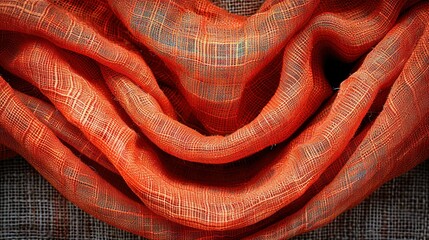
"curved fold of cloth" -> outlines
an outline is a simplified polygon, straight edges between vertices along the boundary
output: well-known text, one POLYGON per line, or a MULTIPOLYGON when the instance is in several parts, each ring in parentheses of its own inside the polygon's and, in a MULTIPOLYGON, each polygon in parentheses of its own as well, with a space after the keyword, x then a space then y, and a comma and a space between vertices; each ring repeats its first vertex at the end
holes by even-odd
POLYGON ((321 226, 360 201, 386 181, 408 170, 429 157, 429 27, 429 3, 413 1, 366 1, 359 3, 344 1, 266 1, 257 13, 247 17, 231 14, 206 1, 57 1, 0 1, 0 64, 2 72, 0 92, 0 156, 15 152, 23 156, 68 199, 91 214, 115 226, 151 238, 287 238, 321 226))

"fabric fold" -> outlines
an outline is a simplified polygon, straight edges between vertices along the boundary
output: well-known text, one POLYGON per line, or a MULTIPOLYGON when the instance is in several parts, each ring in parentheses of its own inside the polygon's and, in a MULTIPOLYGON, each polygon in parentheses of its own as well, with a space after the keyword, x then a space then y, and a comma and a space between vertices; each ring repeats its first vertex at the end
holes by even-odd
POLYGON ((405 172, 429 157, 429 77, 428 73, 429 5, 423 1, 366 1, 359 3, 344 1, 266 1, 255 14, 246 17, 229 13, 207 1, 56 1, 0 1, 0 156, 6 157, 15 152, 25 157, 55 188, 76 205, 107 223, 146 237, 163 239, 230 238, 244 237, 267 239, 288 238, 324 225, 346 210, 356 205, 386 181, 405 172))

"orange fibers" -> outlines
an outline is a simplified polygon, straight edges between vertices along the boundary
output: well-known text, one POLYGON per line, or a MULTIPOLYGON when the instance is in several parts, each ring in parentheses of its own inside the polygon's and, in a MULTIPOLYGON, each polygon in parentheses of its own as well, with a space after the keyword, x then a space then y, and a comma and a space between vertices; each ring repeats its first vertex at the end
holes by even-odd
POLYGON ((21 155, 62 194, 76 205, 98 218, 119 228, 150 238, 162 239, 229 238, 288 238, 324 225, 349 208, 357 204, 386 181, 407 171, 429 157, 429 3, 416 1, 268 0, 251 16, 232 14, 208 1, 175 0, 167 1, 142 0, 120 1, 35 0, 9 1, 0 1, 0 156, 6 158, 16 153, 21 155))

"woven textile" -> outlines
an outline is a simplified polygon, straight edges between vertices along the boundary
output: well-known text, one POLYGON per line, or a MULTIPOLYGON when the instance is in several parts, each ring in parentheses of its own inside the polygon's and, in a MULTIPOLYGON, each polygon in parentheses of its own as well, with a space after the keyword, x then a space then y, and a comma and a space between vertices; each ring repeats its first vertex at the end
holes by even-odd
MULTIPOLYGON (((73 239, 138 240, 144 238, 118 229, 103 223, 80 210, 61 196, 32 168, 22 159, 16 158, 0 162, 0 239, 73 239)), ((387 183, 356 207, 342 214, 331 223, 324 227, 296 237, 292 239, 377 239, 381 240, 400 239, 427 239, 429 235, 429 184, 429 161, 426 161, 409 172, 387 183)))
POLYGON ((429 157, 429 56, 428 39, 429 3, 422 1, 310 1, 266 1, 261 6, 249 4, 250 8, 259 8, 255 14, 239 9, 235 12, 251 16, 231 14, 208 1, 53 1, 0 1, 0 127, 1 157, 9 157, 15 152, 21 155, 65 197, 87 212, 116 227, 150 238, 288 238, 324 225, 346 210, 356 205, 386 181, 407 171, 429 157))

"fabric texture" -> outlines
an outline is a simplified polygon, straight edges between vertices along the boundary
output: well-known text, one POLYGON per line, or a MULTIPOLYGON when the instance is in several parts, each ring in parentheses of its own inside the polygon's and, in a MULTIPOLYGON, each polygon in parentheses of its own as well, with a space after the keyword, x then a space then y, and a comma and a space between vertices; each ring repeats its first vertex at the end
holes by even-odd
POLYGON ((60 1, 0 1, 0 129, 1 157, 9 157, 15 152, 21 155, 66 198, 90 214, 114 226, 151 239, 240 238, 288 238, 323 226, 348 209, 356 205, 387 181, 411 169, 429 157, 429 40, 429 3, 416 1, 266 1, 261 6, 249 4, 249 9, 258 9, 256 13, 236 11, 250 16, 232 14, 208 1, 60 1))
MULTIPOLYGON (((115 228, 100 221, 87 214, 65 199, 45 180, 21 158, 0 161, 0 239, 72 239, 139 240, 144 238, 115 228)), ((429 235, 429 184, 429 161, 425 161, 409 172, 388 182, 360 204, 354 208, 342 214, 331 223, 326 226, 294 238, 295 240, 306 239, 374 239, 382 240, 401 239, 427 239, 429 235)))

